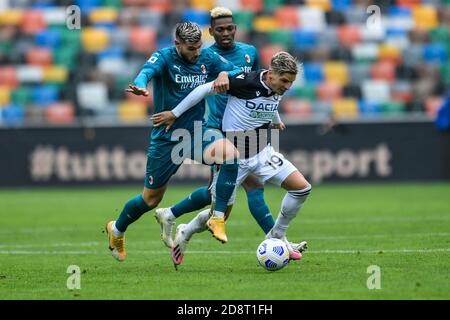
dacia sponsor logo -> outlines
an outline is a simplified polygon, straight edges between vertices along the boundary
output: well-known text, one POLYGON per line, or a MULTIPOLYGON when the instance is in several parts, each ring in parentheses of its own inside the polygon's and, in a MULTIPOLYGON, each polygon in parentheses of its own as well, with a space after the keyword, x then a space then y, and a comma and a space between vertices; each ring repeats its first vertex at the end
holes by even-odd
POLYGON ((256 103, 252 101, 247 100, 245 105, 248 109, 257 111, 261 111, 274 112, 278 109, 278 103, 256 103))

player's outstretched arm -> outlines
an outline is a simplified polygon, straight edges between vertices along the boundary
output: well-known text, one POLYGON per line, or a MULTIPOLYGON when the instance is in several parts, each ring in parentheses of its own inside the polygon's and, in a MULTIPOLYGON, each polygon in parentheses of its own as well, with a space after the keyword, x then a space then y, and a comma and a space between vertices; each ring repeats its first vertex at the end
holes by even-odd
POLYGON ((214 82, 210 82, 205 84, 201 85, 196 88, 177 105, 173 110, 169 111, 165 111, 152 115, 151 119, 153 122, 153 127, 158 127, 166 124, 166 133, 171 128, 175 120, 188 110, 199 103, 203 99, 207 96, 216 93, 213 86, 214 82))

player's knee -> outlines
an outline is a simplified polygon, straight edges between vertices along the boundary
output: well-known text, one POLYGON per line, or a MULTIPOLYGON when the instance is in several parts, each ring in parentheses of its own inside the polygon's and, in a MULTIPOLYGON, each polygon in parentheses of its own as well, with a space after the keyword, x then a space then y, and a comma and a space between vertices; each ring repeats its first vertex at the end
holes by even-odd
POLYGON ((258 179, 248 178, 245 180, 244 180, 242 184, 241 184, 246 192, 248 193, 254 190, 264 189, 264 186, 258 179))
POLYGON ((289 190, 288 193, 292 198, 296 199, 301 200, 301 202, 305 201, 306 199, 310 194, 312 190, 312 186, 308 183, 307 184, 304 188, 293 190, 289 190))
POLYGON ((158 206, 162 199, 162 197, 158 196, 150 195, 146 195, 148 196, 143 196, 143 198, 146 204, 152 209, 158 206))

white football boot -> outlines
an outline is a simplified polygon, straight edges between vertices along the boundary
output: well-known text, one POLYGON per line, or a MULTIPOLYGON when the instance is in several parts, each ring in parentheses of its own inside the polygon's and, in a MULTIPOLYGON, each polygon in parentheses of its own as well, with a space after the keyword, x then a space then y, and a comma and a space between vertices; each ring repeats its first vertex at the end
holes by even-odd
POLYGON ((173 246, 171 252, 172 261, 173 261, 175 269, 177 269, 177 266, 181 264, 183 259, 184 253, 186 249, 187 245, 189 241, 186 238, 183 232, 187 225, 188 224, 180 224, 176 229, 176 233, 175 238, 173 242, 173 246))
POLYGON ((159 208, 155 210, 155 217, 161 228, 161 239, 168 248, 173 248, 172 231, 173 227, 175 223, 175 219, 169 217, 170 212, 169 209, 171 208, 159 208))

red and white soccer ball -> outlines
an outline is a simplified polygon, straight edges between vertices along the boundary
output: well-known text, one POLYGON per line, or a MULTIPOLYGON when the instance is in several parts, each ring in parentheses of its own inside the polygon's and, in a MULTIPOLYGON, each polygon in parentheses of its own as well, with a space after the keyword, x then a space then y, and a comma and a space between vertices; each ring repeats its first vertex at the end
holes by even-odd
POLYGON ((288 249, 286 245, 282 240, 274 238, 269 238, 260 243, 256 251, 257 259, 260 265, 265 269, 269 271, 274 271, 279 270, 286 266, 289 261, 289 253, 288 249))

